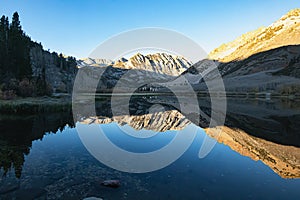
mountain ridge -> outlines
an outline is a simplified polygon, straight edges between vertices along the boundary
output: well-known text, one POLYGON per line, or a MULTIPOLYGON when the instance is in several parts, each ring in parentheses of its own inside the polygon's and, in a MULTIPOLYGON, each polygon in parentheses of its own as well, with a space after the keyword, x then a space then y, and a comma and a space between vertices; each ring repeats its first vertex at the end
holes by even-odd
POLYGON ((144 55, 139 52, 128 59, 124 58, 123 57, 116 61, 105 59, 96 59, 92 58, 82 59, 77 62, 79 67, 87 66, 102 67, 106 67, 110 66, 114 68, 125 69, 135 69, 144 70, 161 74, 175 76, 179 75, 187 69, 193 64, 183 57, 169 54, 165 53, 157 53, 144 55))
POLYGON ((279 19, 267 27, 261 27, 258 29, 244 34, 232 41, 228 43, 224 44, 210 52, 208 58, 213 60, 217 60, 221 62, 229 62, 235 60, 241 60, 246 58, 254 54, 283 46, 291 45, 300 44, 300 9, 298 8, 290 11, 279 19))

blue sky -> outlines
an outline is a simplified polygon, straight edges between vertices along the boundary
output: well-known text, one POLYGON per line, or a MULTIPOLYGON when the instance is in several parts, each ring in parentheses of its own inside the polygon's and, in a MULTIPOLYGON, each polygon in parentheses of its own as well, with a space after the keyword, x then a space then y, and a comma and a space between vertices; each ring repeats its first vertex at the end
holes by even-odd
POLYGON ((52 51, 62 52, 67 55, 72 55, 80 58, 87 57, 92 50, 102 42, 112 36, 121 32, 133 29, 145 27, 158 27, 170 29, 180 32, 194 40, 199 44, 208 52, 213 49, 224 43, 232 40, 245 32, 256 29, 261 26, 266 26, 278 19, 287 12, 294 8, 300 7, 300 0, 207 0, 181 1, 175 0, 171 1, 157 0, 146 1, 140 0, 136 1, 114 0, 51 0, 47 1, 35 0, 18 1, 14 0, 0 0, 0 14, 11 17, 14 11, 18 11, 20 15, 21 23, 26 33, 34 40, 42 43, 45 49, 49 49, 52 51))

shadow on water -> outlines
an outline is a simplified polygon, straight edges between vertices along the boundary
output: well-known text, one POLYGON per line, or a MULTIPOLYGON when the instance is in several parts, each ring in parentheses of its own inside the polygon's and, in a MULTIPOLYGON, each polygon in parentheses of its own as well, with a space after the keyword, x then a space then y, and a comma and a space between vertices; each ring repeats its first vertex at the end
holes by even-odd
POLYGON ((50 133, 54 133, 59 130, 63 130, 66 125, 73 127, 74 125, 73 119, 71 113, 66 112, 64 113, 54 113, 42 114, 31 116, 21 116, 23 115, 15 116, 10 116, 8 115, 4 116, 0 116, 0 161, 1 159, 0 166, 3 170, 3 176, 13 167, 17 178, 21 178, 22 167, 24 163, 24 156, 30 154, 30 149, 34 140, 42 140, 45 134, 50 133))
MULTIPOLYGON (((216 124, 219 126, 224 126, 234 129, 238 129, 242 130, 250 135, 270 141, 275 143, 300 147, 300 102, 286 99, 275 99, 273 100, 257 99, 227 98, 227 110, 225 114, 217 109, 213 111, 218 113, 216 116, 226 116, 225 124, 216 124)), ((176 97, 172 96, 150 96, 141 97, 135 97, 131 98, 131 102, 129 108, 130 115, 144 115, 155 111, 155 105, 162 105, 159 109, 167 111, 168 110, 177 110, 180 112, 181 109, 176 97)), ((111 106, 111 101, 110 97, 104 98, 102 96, 102 100, 96 103, 96 112, 97 116, 106 117, 112 117, 111 106)), ((197 121, 195 118, 196 114, 190 113, 182 113, 186 118, 200 127, 204 128, 208 128, 210 120, 203 119, 201 115, 197 121)), ((201 111, 208 116, 211 116, 211 103, 209 98, 199 98, 198 100, 201 111)), ((128 106, 126 102, 122 101, 122 97, 120 96, 118 108, 120 108, 120 115, 124 115, 123 111, 127 109, 128 106)), ((189 101, 189 96, 186 99, 187 105, 189 101)))

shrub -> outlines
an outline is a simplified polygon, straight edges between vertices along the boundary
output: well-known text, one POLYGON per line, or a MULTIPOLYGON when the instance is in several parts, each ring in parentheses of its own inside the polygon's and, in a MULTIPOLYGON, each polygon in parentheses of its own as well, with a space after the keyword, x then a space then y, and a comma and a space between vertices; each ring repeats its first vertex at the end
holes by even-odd
POLYGON ((28 97, 33 96, 34 88, 32 83, 26 78, 24 79, 19 83, 18 90, 18 95, 19 95, 23 97, 28 97))
POLYGON ((4 90, 6 91, 1 91, 1 97, 0 98, 6 100, 10 100, 16 98, 16 92, 13 90, 4 90))
POLYGON ((284 85, 286 86, 282 86, 279 90, 280 94, 283 95, 287 95, 300 94, 300 86, 298 85, 284 85))
POLYGON ((47 96, 51 96, 52 94, 52 86, 46 82, 41 80, 42 79, 37 79, 39 80, 34 81, 34 94, 37 96, 42 96, 46 95, 47 96))
POLYGON ((11 79, 5 80, 7 81, 3 83, 2 86, 2 91, 7 91, 12 90, 17 91, 18 89, 18 83, 19 83, 17 79, 13 78, 11 79))

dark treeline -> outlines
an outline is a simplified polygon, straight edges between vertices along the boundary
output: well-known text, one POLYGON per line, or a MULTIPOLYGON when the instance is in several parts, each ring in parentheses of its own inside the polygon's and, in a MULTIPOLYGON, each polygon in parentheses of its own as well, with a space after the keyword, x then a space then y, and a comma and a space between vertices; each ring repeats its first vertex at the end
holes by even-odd
MULTIPOLYGON (((41 44, 36 42, 33 42, 30 37, 26 35, 21 26, 19 18, 19 14, 15 11, 10 24, 8 17, 3 15, 0 20, 0 98, 10 99, 16 96, 34 96, 51 95, 53 88, 46 78, 46 64, 40 64, 40 69, 38 74, 33 74, 33 63, 37 63, 31 55, 31 50, 35 48, 40 48, 45 53, 41 44)), ((76 68, 76 59, 72 57, 65 58, 62 54, 58 55, 55 51, 50 55, 56 59, 54 65, 59 66, 62 70, 66 70, 71 67, 76 68)))

